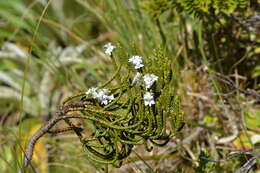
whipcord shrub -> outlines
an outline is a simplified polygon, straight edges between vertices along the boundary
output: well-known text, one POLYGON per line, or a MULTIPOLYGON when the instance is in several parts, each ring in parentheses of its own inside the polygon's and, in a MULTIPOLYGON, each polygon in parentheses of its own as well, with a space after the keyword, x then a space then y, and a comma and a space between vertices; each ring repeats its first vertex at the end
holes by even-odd
POLYGON ((113 166, 120 167, 124 158, 129 156, 134 146, 144 144, 149 152, 153 148, 148 146, 148 142, 158 146, 164 146, 183 126, 183 114, 180 108, 180 102, 176 92, 176 82, 173 77, 172 60, 166 56, 161 48, 156 50, 153 57, 146 58, 143 63, 142 57, 138 56, 133 56, 128 62, 122 59, 128 59, 128 55, 119 52, 117 58, 112 53, 114 46, 107 44, 106 54, 110 56, 117 69, 112 78, 102 85, 96 88, 92 88, 85 92, 78 93, 65 99, 54 117, 50 120, 34 134, 28 143, 25 153, 23 168, 25 172, 31 161, 35 144, 44 134, 49 133, 55 134, 68 131, 74 132, 77 136, 90 159, 100 163, 109 164, 113 164, 113 166), (72 119, 79 119, 92 121, 93 126, 92 131, 86 133, 83 126, 78 126, 73 123, 72 119), (53 129, 54 125, 61 121, 65 121, 68 126, 62 129, 53 129), (171 124, 171 128, 167 127, 171 124))

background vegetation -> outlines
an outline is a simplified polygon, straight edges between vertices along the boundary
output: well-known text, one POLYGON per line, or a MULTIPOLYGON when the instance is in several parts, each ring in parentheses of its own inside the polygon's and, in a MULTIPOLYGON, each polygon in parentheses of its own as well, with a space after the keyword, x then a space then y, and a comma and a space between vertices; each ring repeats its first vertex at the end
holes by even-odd
MULTIPOLYGON (((145 152, 143 146, 134 147, 134 151, 121 168, 111 168, 110 172, 233 172, 238 171, 260 172, 259 160, 260 126, 260 41, 259 32, 260 26, 259 1, 251 0, 214 0, 201 1, 197 0, 144 0, 93 0, 10 0, 0 2, 0 172, 17 172, 21 166, 21 159, 26 141, 44 122, 52 117, 62 99, 75 93, 97 85, 107 80, 115 72, 109 59, 103 52, 103 45, 109 42, 122 46, 126 54, 130 55, 136 52, 145 58, 152 56, 154 49, 163 46, 168 56, 174 60, 173 66, 176 70, 175 78, 178 83, 178 94, 180 95, 186 124, 180 133, 165 146, 161 148, 154 148, 152 152, 145 152)), ((33 160, 36 172, 91 172, 102 171, 101 166, 88 159, 85 154, 75 136, 68 133, 55 136, 45 136, 37 145, 33 160)))

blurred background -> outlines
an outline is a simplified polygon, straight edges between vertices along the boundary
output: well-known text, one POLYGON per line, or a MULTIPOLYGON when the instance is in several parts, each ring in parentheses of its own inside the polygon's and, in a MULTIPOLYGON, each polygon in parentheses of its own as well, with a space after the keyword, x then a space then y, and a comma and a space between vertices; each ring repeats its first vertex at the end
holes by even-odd
MULTIPOLYGON (((120 45, 129 56, 135 51, 145 58, 152 56, 153 50, 161 46, 166 50, 167 56, 173 60, 173 68, 177 70, 175 78, 178 82, 178 94, 180 95, 186 124, 180 133, 165 146, 161 148, 155 147, 152 152, 146 152, 143 146, 136 146, 132 154, 125 161, 121 168, 110 168, 109 172, 161 172, 165 173, 178 172, 232 172, 245 170, 251 172, 260 172, 259 159, 260 129, 260 14, 259 0, 207 0, 203 1, 195 0, 186 1, 182 0, 10 0, 6 1, 0 0, 0 172, 17 172, 21 166, 22 154, 27 141, 41 125, 52 117, 63 99, 73 94, 104 82, 113 74, 114 69, 109 58, 105 56, 103 46, 108 42, 120 45)), ((36 145, 33 163, 35 169, 30 171, 39 173, 52 172, 74 173, 81 172, 102 172, 102 166, 95 163, 87 158, 80 143, 73 134, 67 133, 56 136, 46 135, 36 145)))

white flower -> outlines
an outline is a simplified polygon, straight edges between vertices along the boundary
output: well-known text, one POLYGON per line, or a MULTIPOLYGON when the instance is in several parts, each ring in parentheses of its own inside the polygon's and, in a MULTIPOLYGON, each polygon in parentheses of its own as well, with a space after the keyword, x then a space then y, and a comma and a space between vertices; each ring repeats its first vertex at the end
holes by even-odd
POLYGON ((94 94, 94 98, 98 99, 98 100, 102 101, 102 100, 106 95, 107 94, 110 92, 108 89, 101 89, 103 90, 99 90, 95 96, 94 94))
POLYGON ((111 92, 107 89, 103 89, 101 90, 97 93, 96 97, 98 100, 102 105, 106 105, 111 102, 112 102, 113 99, 114 101, 114 96, 112 95, 106 95, 110 93, 111 92))
POLYGON ((133 79, 133 83, 140 84, 140 80, 142 76, 142 74, 138 72, 137 72, 133 79))
POLYGON ((86 91, 86 96, 89 97, 95 97, 97 94, 97 88, 91 88, 86 91))
POLYGON ((102 99, 99 100, 99 101, 102 105, 106 105, 114 100, 114 95, 110 95, 110 96, 107 95, 103 95, 102 99))
POLYGON ((109 42, 110 43, 108 43, 105 45, 104 46, 105 50, 105 54, 109 56, 111 56, 113 49, 114 49, 117 47, 113 45, 109 42))
POLYGON ((153 74, 146 74, 146 76, 145 74, 143 78, 144 80, 146 89, 152 88, 151 87, 154 83, 154 82, 158 80, 158 76, 157 76, 153 74))
POLYGON ((131 62, 134 66, 135 64, 134 68, 137 69, 141 68, 145 65, 141 64, 144 63, 142 61, 142 57, 138 56, 133 56, 127 61, 131 62))
POLYGON ((150 92, 146 92, 143 99, 144 99, 144 103, 146 107, 148 105, 151 106, 152 104, 156 104, 155 103, 153 96, 150 92))
POLYGON ((102 89, 97 91, 97 88, 91 88, 89 89, 88 89, 86 93, 87 97, 94 97, 92 98, 97 99, 100 104, 105 105, 106 105, 114 100, 114 96, 113 94, 111 95, 106 95, 110 93, 111 92, 107 89, 102 89))

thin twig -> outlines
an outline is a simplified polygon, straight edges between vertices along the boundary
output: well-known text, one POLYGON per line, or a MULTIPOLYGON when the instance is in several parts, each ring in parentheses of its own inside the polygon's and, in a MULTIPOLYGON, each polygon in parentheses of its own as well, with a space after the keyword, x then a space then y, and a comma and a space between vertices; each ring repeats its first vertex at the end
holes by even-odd
POLYGON ((252 167, 253 166, 256 164, 256 157, 253 157, 247 161, 242 167, 235 172, 236 173, 245 173, 249 171, 252 167))

